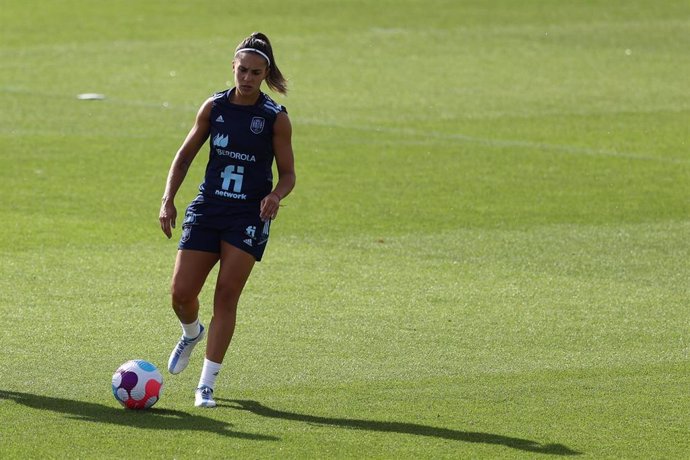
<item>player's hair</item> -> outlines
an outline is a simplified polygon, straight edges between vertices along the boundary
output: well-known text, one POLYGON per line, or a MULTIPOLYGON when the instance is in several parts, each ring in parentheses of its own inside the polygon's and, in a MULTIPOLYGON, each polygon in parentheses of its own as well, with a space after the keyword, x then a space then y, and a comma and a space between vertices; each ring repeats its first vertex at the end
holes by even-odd
POLYGON ((235 55, 241 50, 245 51, 254 50, 268 58, 268 75, 266 78, 267 85, 273 90, 283 95, 287 95, 287 81, 277 66, 273 53, 271 44, 268 38, 265 34, 259 32, 255 32, 246 38, 237 46, 235 55))

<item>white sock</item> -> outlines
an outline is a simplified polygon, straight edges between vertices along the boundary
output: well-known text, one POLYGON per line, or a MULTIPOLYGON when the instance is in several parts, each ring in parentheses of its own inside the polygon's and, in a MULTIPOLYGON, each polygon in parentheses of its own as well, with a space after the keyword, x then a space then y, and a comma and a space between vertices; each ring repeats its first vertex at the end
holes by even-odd
POLYGON ((209 360, 205 357, 204 361, 198 387, 205 386, 214 389, 215 382, 220 370, 222 363, 217 363, 209 360))
POLYGON ((200 323, 198 319, 192 323, 188 324, 180 323, 182 327, 183 331, 183 336, 189 339, 193 339, 197 337, 200 333, 200 323))

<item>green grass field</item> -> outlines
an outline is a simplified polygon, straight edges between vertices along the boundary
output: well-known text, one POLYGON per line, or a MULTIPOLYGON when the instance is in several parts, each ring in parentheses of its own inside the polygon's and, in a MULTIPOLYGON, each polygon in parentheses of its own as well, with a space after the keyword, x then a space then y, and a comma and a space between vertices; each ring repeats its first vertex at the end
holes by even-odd
MULTIPOLYGON (((381 0, 221 2, 0 0, 0 90, 0 318, 0 458, 538 458, 568 456, 587 458, 687 458, 690 454, 690 5, 682 0, 577 1, 381 0), (291 82, 290 96, 275 98, 288 107, 293 124, 298 184, 276 222, 264 261, 257 265, 241 301, 237 333, 215 391, 220 405, 211 411, 192 407, 203 355, 197 350, 186 373, 165 378, 164 398, 149 412, 124 411, 111 395, 110 376, 127 359, 144 358, 163 368, 181 330, 169 305, 169 283, 177 245, 159 230, 158 209, 168 167, 204 98, 232 83, 230 60, 236 43, 257 29, 271 37, 278 63, 291 82), (104 101, 80 101, 77 94, 104 93, 104 101)), ((195 194, 205 166, 207 147, 203 148, 176 200, 180 212, 195 194)), ((212 283, 202 294, 202 321, 209 319, 212 283)))

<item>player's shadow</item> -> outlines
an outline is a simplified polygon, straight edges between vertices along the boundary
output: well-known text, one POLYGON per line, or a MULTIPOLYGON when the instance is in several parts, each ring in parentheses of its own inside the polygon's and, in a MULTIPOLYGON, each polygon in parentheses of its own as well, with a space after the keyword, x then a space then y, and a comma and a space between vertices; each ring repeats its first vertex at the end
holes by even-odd
POLYGON ((315 416, 273 409, 251 400, 233 400, 218 398, 215 400, 230 403, 229 407, 236 409, 248 411, 260 416, 280 419, 297 421, 311 424, 328 425, 343 428, 388 433, 396 433, 432 437, 462 442, 492 444, 532 453, 568 456, 581 455, 581 453, 573 450, 561 444, 541 444, 535 441, 487 433, 454 430, 412 423, 392 422, 315 416))
POLYGON ((0 390, 0 399, 12 400, 19 404, 35 409, 51 411, 64 414, 68 418, 90 422, 105 423, 139 428, 163 430, 183 430, 208 432, 230 437, 250 440, 269 441, 278 441, 279 438, 257 434, 234 431, 231 424, 203 416, 191 414, 181 411, 153 408, 144 411, 130 410, 93 403, 68 399, 37 395, 19 392, 0 390))

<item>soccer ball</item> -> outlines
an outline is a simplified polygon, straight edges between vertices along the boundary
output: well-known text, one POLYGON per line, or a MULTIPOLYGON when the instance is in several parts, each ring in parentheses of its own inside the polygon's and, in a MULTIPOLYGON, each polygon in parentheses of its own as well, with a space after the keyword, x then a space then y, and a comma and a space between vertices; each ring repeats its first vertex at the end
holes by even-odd
POLYGON ((131 360, 121 365, 112 376, 112 389, 114 397, 127 409, 147 409, 151 407, 159 400, 162 393, 162 387, 163 383, 162 376, 154 364, 143 360, 131 360))

